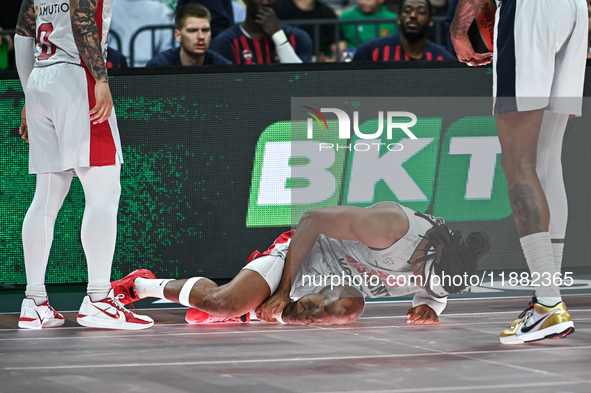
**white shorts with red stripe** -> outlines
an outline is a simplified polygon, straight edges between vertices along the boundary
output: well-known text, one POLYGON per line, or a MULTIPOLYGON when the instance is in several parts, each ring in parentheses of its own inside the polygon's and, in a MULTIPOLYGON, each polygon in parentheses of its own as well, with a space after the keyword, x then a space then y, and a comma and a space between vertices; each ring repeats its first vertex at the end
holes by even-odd
POLYGON ((85 67, 69 63, 61 63, 43 67, 35 67, 30 75, 26 90, 26 111, 29 134, 29 174, 66 171, 78 167, 115 165, 117 161, 122 162, 121 145, 114 109, 107 121, 97 125, 91 124, 89 112, 95 105, 94 85, 95 80, 85 67))

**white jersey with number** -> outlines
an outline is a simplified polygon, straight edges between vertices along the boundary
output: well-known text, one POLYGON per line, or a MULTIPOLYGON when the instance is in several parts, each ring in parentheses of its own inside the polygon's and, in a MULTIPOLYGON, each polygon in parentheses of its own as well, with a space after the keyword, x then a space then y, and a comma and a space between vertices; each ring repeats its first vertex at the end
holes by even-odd
MULTIPOLYGON (((70 0, 34 0, 36 23, 36 58, 35 67, 46 66, 58 63, 70 63, 84 66, 73 37, 70 13, 70 0)), ((100 34, 103 57, 106 59, 107 42, 113 6, 113 0, 99 0, 95 16, 96 23, 100 34)))

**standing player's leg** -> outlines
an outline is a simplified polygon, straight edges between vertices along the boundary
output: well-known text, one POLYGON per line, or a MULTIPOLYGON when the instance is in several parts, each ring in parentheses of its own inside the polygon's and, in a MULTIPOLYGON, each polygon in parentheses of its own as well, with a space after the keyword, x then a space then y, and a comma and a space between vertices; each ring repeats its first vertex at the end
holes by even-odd
POLYGON ((81 229, 81 239, 88 265, 88 286, 87 291, 93 301, 105 299, 111 289, 110 281, 112 262, 115 249, 117 230, 117 216, 121 191, 120 180, 120 164, 108 166, 75 168, 83 188, 86 201, 81 229))
POLYGON ((561 157, 563 139, 568 119, 568 114, 545 111, 541 127, 537 152, 537 165, 536 169, 540 182, 548 203, 550 217, 548 229, 551 238, 553 254, 556 272, 560 273, 561 269, 568 214, 567 198, 564 184, 561 157))
POLYGON ((64 318, 49 306, 45 285, 45 274, 53 239, 55 222, 58 213, 69 190, 73 174, 66 172, 36 174, 36 186, 34 198, 28 210, 23 223, 22 234, 27 285, 19 320, 19 328, 35 328, 61 326, 64 322, 64 318))
POLYGON ((110 280, 112 261, 115 248, 117 225, 117 214, 121 189, 120 184, 120 163, 116 165, 74 168, 80 180, 84 191, 86 202, 81 231, 81 239, 87 260, 88 270, 88 294, 84 299, 76 319, 81 325, 89 327, 132 330, 150 328, 154 322, 151 318, 133 313, 123 307, 121 303, 115 299, 111 289, 110 280))

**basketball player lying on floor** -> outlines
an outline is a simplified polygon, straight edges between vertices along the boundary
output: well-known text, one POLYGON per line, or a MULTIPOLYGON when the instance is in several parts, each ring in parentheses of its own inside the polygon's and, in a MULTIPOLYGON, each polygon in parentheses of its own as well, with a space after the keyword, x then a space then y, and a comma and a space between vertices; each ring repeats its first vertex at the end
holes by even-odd
POLYGON ((366 208, 339 206, 312 210, 305 213, 295 231, 283 233, 267 251, 253 253, 247 264, 231 282, 220 286, 207 278, 197 277, 182 280, 158 279, 148 270, 139 269, 112 284, 115 294, 126 304, 147 297, 165 298, 190 307, 186 318, 189 323, 211 322, 230 319, 247 321, 251 310, 255 310, 258 318, 267 322, 280 322, 290 324, 339 325, 355 322, 361 315, 365 304, 364 297, 392 297, 405 295, 415 292, 413 306, 407 313, 407 323, 429 324, 438 322, 438 317, 445 307, 448 294, 460 292, 466 285, 455 286, 447 281, 440 285, 432 277, 473 275, 476 271, 477 261, 491 247, 487 235, 483 232, 470 233, 464 242, 460 231, 450 231, 444 224, 442 219, 424 215, 393 202, 382 202, 366 208))

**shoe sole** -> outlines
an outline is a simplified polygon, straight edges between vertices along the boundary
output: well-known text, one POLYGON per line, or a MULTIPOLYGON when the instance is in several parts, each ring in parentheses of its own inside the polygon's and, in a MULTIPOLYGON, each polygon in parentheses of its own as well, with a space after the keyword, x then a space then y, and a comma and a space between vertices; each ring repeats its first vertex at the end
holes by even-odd
POLYGON ((39 319, 34 321, 19 321, 18 326, 19 328, 26 329, 37 329, 48 328, 59 327, 63 325, 65 321, 66 320, 57 320, 47 321, 47 320, 42 324, 39 323, 39 319))
POLYGON ((542 330, 518 336, 514 335, 505 337, 500 337, 500 342, 503 344, 520 344, 538 341, 550 338, 562 338, 574 333, 574 323, 571 321, 560 323, 542 330))
POLYGON ((94 318, 90 316, 87 316, 82 318, 77 318, 77 322, 81 325, 86 327, 106 329, 127 330, 140 330, 149 328, 154 325, 154 321, 146 324, 130 323, 125 322, 115 321, 111 323, 103 318, 94 318))

